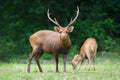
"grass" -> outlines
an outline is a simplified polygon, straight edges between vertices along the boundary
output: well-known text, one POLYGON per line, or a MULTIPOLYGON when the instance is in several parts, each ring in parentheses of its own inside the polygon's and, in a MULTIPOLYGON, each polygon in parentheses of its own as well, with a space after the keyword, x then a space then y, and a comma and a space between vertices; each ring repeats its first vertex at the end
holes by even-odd
POLYGON ((105 57, 101 56, 103 57, 97 57, 96 62, 96 71, 93 71, 93 66, 91 66, 91 70, 89 71, 87 71, 87 64, 86 60, 82 66, 81 70, 75 69, 77 70, 74 70, 73 72, 72 67, 69 63, 71 61, 67 61, 67 73, 63 73, 63 67, 62 60, 60 60, 59 67, 59 71, 61 72, 57 73, 55 71, 55 63, 52 59, 51 61, 43 60, 42 59, 41 64, 43 71, 43 73, 38 72, 38 70, 37 66, 34 62, 34 59, 33 62, 31 65, 31 73, 27 73, 26 68, 27 70, 27 62, 26 64, 22 63, 0 63, 0 80, 119 80, 120 78, 120 56, 113 57, 111 56, 103 56, 105 57))

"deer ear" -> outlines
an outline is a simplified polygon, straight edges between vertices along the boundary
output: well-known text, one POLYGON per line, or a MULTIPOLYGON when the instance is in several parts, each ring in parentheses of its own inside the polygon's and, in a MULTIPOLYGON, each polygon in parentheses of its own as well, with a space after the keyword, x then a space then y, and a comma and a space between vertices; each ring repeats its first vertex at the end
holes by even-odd
POLYGON ((59 32, 60 28, 56 26, 54 26, 54 30, 57 32, 59 32))
POLYGON ((73 57, 75 58, 79 55, 77 54, 73 57))
POLYGON ((71 26, 67 28, 68 33, 69 32, 72 32, 74 28, 74 26, 71 26))

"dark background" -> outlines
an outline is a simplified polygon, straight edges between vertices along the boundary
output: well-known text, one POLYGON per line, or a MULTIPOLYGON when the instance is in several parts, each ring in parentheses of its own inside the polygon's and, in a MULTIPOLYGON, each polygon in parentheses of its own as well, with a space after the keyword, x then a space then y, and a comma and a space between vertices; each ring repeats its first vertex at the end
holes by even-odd
MULTIPOLYGON (((29 42, 29 36, 33 34, 35 32, 39 30, 47 29, 48 30, 54 30, 53 28, 55 25, 47 19, 47 10, 50 9, 51 17, 56 17, 58 22, 64 27, 65 26, 69 23, 70 19, 75 17, 76 6, 79 6, 80 12, 78 19, 73 23, 74 28, 74 32, 70 33, 70 37, 72 42, 72 47, 70 51, 70 55, 75 55, 78 51, 84 41, 85 40, 89 37, 95 37, 98 43, 98 52, 104 51, 109 52, 116 52, 120 55, 120 0, 0 0, 0 60, 5 61, 9 61, 12 59, 21 58, 26 59, 30 53, 32 49, 29 42)), ((46 58, 49 58, 49 55, 46 55, 46 58)))

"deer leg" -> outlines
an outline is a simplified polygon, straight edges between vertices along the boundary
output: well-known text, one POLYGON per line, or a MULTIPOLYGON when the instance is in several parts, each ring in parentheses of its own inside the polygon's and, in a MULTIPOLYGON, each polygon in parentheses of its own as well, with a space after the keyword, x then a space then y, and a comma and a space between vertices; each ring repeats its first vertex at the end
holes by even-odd
POLYGON ((81 61, 80 63, 79 70, 80 70, 82 63, 81 61))
POLYGON ((40 72, 43 72, 39 62, 39 58, 42 56, 43 52, 42 51, 39 53, 37 53, 35 57, 38 68, 40 72))
POLYGON ((96 61, 95 63, 96 53, 97 49, 95 49, 93 60, 93 64, 94 70, 95 72, 95 65, 96 61))
POLYGON ((94 72, 95 70, 95 57, 93 57, 93 62, 94 72))
POLYGON ((35 51, 31 51, 33 52, 29 55, 28 63, 27 72, 30 73, 30 66, 32 58, 35 56, 36 52, 35 51))
POLYGON ((55 54, 55 58, 56 66, 56 72, 59 72, 58 67, 58 62, 59 64, 58 58, 58 54, 55 54))
POLYGON ((83 60, 80 62, 79 71, 82 65, 83 61, 83 60))
POLYGON ((63 54, 63 58, 64 68, 64 72, 66 72, 66 64, 67 54, 63 54))
POLYGON ((90 69, 91 59, 92 58, 88 57, 88 71, 90 71, 90 69))

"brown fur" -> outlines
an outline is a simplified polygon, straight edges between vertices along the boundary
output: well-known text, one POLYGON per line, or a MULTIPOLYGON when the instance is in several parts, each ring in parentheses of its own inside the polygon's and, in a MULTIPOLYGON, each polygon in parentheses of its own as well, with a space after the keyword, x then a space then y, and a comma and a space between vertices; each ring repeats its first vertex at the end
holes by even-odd
POLYGON ((60 26, 55 17, 54 20, 50 17, 49 8, 47 12, 48 19, 52 22, 58 26, 56 26, 54 27, 55 31, 46 30, 42 30, 37 32, 30 36, 30 43, 33 49, 29 57, 28 64, 28 66, 27 71, 30 72, 30 64, 33 57, 35 57, 36 61, 37 64, 40 72, 42 72, 42 69, 39 63, 39 59, 43 54, 43 53, 47 52, 45 53, 50 53, 54 54, 55 58, 56 66, 56 72, 59 72, 58 68, 58 64, 59 60, 58 61, 58 56, 61 52, 63 55, 64 71, 65 73, 66 71, 66 61, 68 52, 71 46, 71 43, 68 33, 72 32, 74 28, 73 26, 70 26, 77 18, 79 14, 79 7, 77 7, 76 16, 74 19, 71 19, 70 23, 65 27, 60 26))
POLYGON ((95 39, 93 38, 88 38, 83 44, 80 50, 80 53, 74 56, 74 58, 71 63, 72 63, 73 68, 74 70, 79 62, 80 62, 80 65, 79 70, 86 56, 88 58, 88 62, 89 66, 88 65, 88 70, 90 70, 90 65, 92 60, 93 60, 94 66, 94 71, 95 69, 95 60, 97 49, 97 43, 95 39))
POLYGON ((66 72, 66 60, 67 54, 71 46, 71 42, 68 34, 67 33, 67 32, 72 32, 72 31, 74 27, 72 26, 73 27, 63 28, 55 27, 55 30, 58 32, 47 30, 42 30, 37 32, 30 36, 30 43, 33 49, 33 50, 29 57, 28 67, 27 71, 30 72, 30 64, 33 57, 35 57, 36 61, 37 64, 40 72, 42 72, 42 69, 39 63, 39 59, 42 55, 44 53, 50 53, 50 54, 54 53, 55 57, 56 65, 56 72, 60 71, 58 69, 58 56, 61 52, 63 54, 64 64, 64 72, 66 72), (71 28, 70 31, 67 30, 70 28, 71 28), (59 30, 56 30, 57 29, 59 30))

